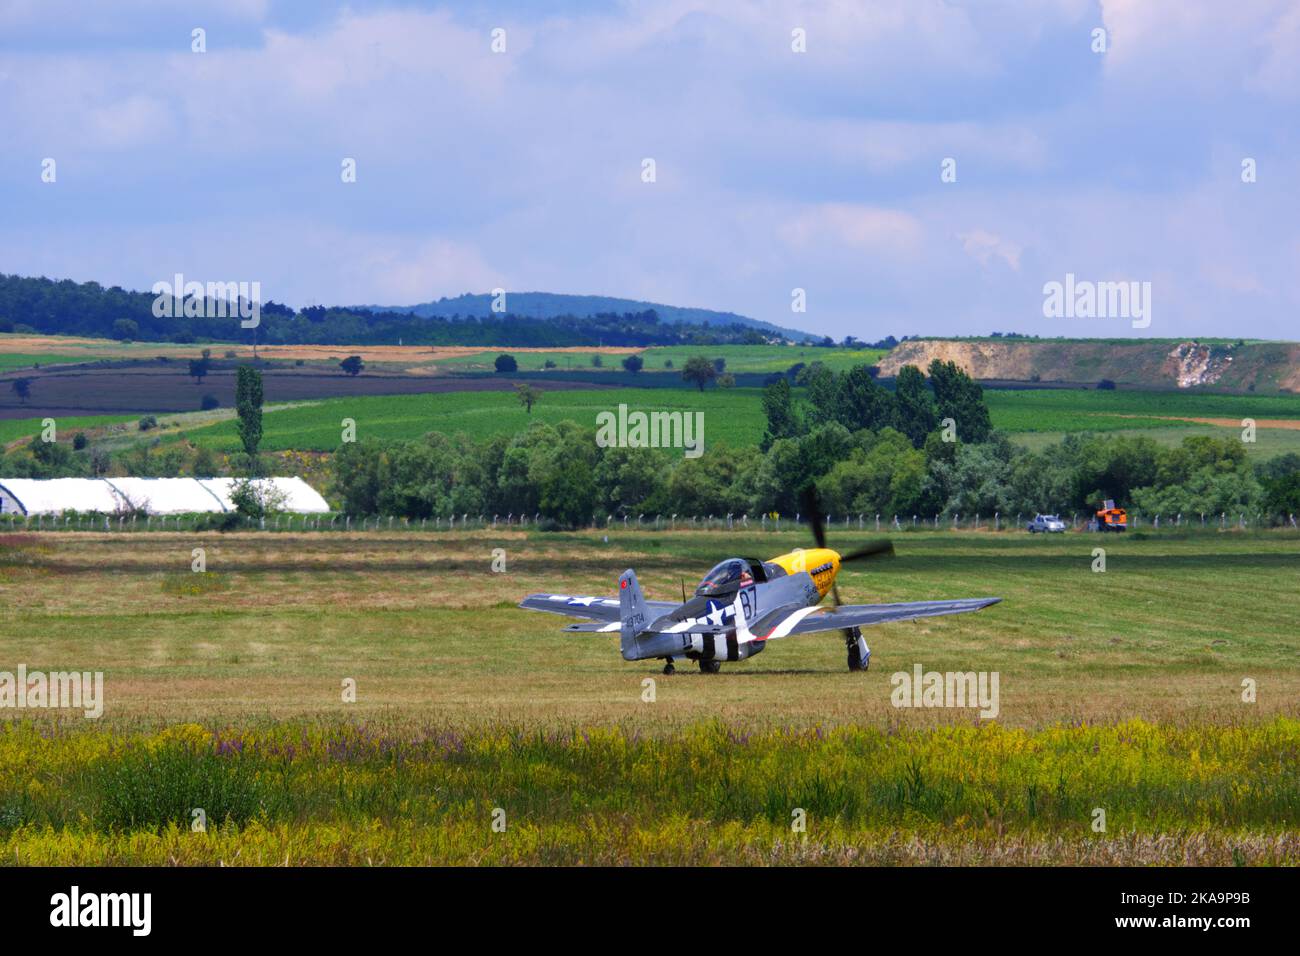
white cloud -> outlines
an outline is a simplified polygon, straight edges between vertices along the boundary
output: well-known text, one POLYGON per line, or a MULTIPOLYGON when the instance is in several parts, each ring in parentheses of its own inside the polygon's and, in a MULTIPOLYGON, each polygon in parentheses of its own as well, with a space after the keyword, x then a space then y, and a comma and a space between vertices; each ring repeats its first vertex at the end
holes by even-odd
POLYGON ((862 323, 912 321, 879 332, 987 331, 986 321, 1030 331, 1044 278, 1063 274, 1166 276, 1177 290, 1160 301, 1166 321, 1204 326, 1231 320, 1260 335, 1284 320, 1294 262, 1296 120, 1275 105, 1299 88, 1300 8, 1274 0, 1241 0, 1230 8, 1163 0, 1036 3, 1031 17, 1011 6, 920 0, 815 3, 640 1, 559 16, 462 8, 337 8, 300 27, 257 1, 238 8, 244 43, 209 34, 209 54, 191 55, 184 29, 168 52, 102 41, 154 25, 165 0, 139 0, 79 19, 69 1, 0 3, 0 19, 45 39, 0 56, 0 108, 7 148, 0 161, 7 201, 0 251, 7 270, 141 286, 174 271, 260 280, 270 296, 296 304, 417 301, 497 286, 633 296, 738 311, 790 325, 789 288, 806 285, 815 307, 806 320, 817 332, 866 334, 862 323), (17 194, 44 155, 59 158, 60 185, 17 194), (1086 53, 1088 30, 1102 20, 1113 31, 1111 52, 1099 61, 1086 53), (1235 177, 1241 154, 1260 159, 1260 182, 1246 190, 1235 177), (507 27, 509 53, 490 53, 488 29, 507 27), (358 158, 358 184, 339 183, 341 157, 358 158), (659 183, 639 182, 641 157, 658 159, 659 183), (808 54, 789 51, 792 27, 808 29, 808 54), (939 183, 939 162, 957 159, 958 183, 939 183), (104 201, 66 204, 64 186, 104 201), (1057 87, 1057 58, 1074 82, 1057 87))
POLYGON ((1108 77, 1136 92, 1186 95, 1192 92, 1230 97, 1244 90, 1290 98, 1297 96, 1297 57, 1300 53, 1300 10, 1292 0, 1236 0, 1230 5, 1169 0, 1101 0, 1104 23, 1110 34, 1110 46, 1102 61, 1108 77))
POLYGON ((172 119, 166 104, 154 97, 142 95, 133 95, 121 100, 91 109, 88 127, 94 141, 110 148, 137 147, 140 143, 164 140, 168 137, 172 128, 172 119))
POLYGON ((995 234, 982 229, 977 229, 959 234, 957 238, 962 242, 963 251, 982 266, 987 267, 995 258, 1000 259, 1013 270, 1019 271, 1022 247, 1016 243, 1008 241, 995 234))
POLYGON ((509 285, 504 275, 487 264, 478 249, 470 245, 443 239, 433 239, 415 243, 390 237, 351 244, 358 247, 354 264, 351 252, 343 257, 346 261, 340 272, 339 280, 342 285, 339 302, 381 304, 413 304, 469 291, 482 292, 509 285))
POLYGON ((922 226, 912 215, 896 210, 844 203, 826 203, 802 211, 785 222, 779 229, 779 235, 791 247, 801 250, 816 247, 823 249, 833 245, 846 246, 856 250, 891 256, 916 249, 923 236, 922 226))

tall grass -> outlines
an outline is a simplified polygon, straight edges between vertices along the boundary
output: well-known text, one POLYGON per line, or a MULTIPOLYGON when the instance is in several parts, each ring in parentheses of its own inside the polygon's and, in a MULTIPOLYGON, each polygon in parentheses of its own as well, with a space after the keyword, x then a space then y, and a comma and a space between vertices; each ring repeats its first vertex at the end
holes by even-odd
POLYGON ((881 862, 1119 862, 1300 863, 1300 720, 1280 719, 1242 726, 1168 725, 1059 726, 1035 732, 969 724, 906 732, 855 727, 754 733, 713 721, 667 737, 647 737, 615 728, 544 732, 505 728, 464 733, 442 727, 396 736, 350 722, 277 724, 215 731, 187 724, 147 735, 12 724, 0 731, 0 858, 19 863, 280 863, 881 862), (195 808, 206 813, 207 833, 190 832, 195 808), (1097 808, 1106 811, 1106 832, 1093 831, 1097 808), (493 814, 504 812, 505 831, 492 829, 493 814), (791 829, 802 813, 807 831, 791 829))

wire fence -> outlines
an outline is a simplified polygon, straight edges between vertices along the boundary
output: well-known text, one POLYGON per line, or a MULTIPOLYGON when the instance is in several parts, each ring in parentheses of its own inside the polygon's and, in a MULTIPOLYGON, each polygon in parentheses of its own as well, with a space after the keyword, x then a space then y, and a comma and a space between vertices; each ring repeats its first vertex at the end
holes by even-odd
MULTIPOLYGON (((476 530, 563 530, 543 514, 455 514, 418 518, 391 516, 355 516, 338 513, 314 514, 273 514, 262 517, 209 513, 170 515, 69 513, 28 515, 0 513, 0 530, 31 532, 73 531, 111 533, 237 531, 293 532, 434 532, 476 530)), ((826 516, 827 528, 861 532, 894 533, 913 531, 1025 532, 1034 515, 993 513, 989 514, 888 515, 863 513, 826 516)), ((779 532, 807 525, 803 515, 688 515, 674 514, 593 516, 586 530, 779 532)), ((1297 530, 1296 515, 1221 511, 1147 515, 1129 511, 1127 529, 1131 531, 1280 529, 1297 530)), ((1096 530, 1093 516, 1083 511, 1059 516, 1069 532, 1096 530)))

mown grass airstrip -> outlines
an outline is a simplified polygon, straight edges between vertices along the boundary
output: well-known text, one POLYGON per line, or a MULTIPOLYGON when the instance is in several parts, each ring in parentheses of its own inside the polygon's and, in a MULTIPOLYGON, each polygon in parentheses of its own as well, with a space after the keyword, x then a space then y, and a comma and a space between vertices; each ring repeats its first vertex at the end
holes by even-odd
MULTIPOLYGON (((836 634, 776 641, 760 656, 711 676, 622 662, 612 637, 563 634, 563 619, 516 610, 525 592, 610 593, 617 572, 634 565, 652 598, 672 598, 726 552, 766 556, 806 543, 798 532, 622 532, 551 535, 485 531, 460 534, 13 534, 0 541, 0 669, 103 670, 106 704, 101 720, 27 710, 0 729, 0 859, 18 863, 935 863, 1300 863, 1300 608, 1300 543, 1291 532, 1134 535, 1106 540, 1108 571, 1090 571, 1095 537, 913 532, 897 536, 898 558, 843 575, 843 599, 864 602, 997 594, 1004 602, 978 614, 872 628, 872 671, 849 674, 836 634), (973 709, 893 707, 891 673, 923 669, 999 672, 999 718, 981 722, 973 709), (204 587, 188 587, 193 547, 206 548, 204 587), (507 572, 491 572, 495 547, 506 549, 507 572), (190 831, 194 808, 206 813, 207 833, 190 831), (356 702, 344 702, 343 680, 356 681, 356 702), (1096 808, 1106 810, 1106 832, 1093 831, 1096 808), (505 811, 506 832, 491 829, 495 810, 505 811), (808 829, 790 830, 801 809, 808 829)), ((849 544, 860 535, 835 528, 831 543, 849 544)))

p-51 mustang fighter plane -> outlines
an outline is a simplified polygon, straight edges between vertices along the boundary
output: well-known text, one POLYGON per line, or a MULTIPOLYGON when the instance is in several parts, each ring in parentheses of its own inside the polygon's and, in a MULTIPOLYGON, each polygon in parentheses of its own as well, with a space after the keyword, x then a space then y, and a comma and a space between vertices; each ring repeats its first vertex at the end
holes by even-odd
POLYGON ((646 600, 631 568, 620 575, 618 598, 543 593, 526 596, 519 607, 588 619, 586 623, 568 625, 567 632, 620 633, 620 647, 624 660, 665 659, 664 674, 673 674, 675 657, 696 660, 702 673, 718 673, 722 661, 740 661, 764 651, 768 640, 805 633, 842 630, 850 671, 866 671, 871 654, 860 628, 880 623, 977 611, 1001 600, 997 597, 871 605, 841 605, 834 579, 843 565, 893 553, 889 541, 875 542, 844 555, 825 547, 825 531, 812 498, 810 510, 817 549, 797 550, 763 561, 751 558, 730 558, 716 565, 703 579, 691 599, 678 603, 646 600), (817 606, 831 592, 835 606, 817 606))

